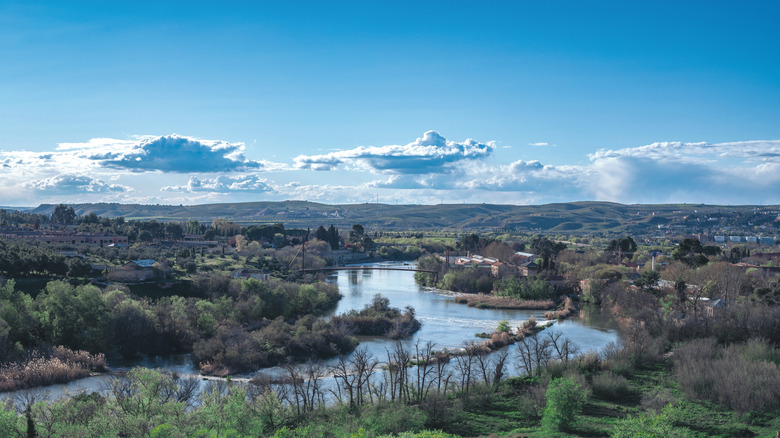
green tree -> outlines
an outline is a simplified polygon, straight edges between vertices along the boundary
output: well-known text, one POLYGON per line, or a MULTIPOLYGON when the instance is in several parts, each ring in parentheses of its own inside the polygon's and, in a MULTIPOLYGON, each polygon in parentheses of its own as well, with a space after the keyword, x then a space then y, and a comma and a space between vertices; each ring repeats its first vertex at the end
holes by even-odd
POLYGON ((196 220, 189 220, 187 226, 187 233, 190 234, 200 234, 201 229, 200 226, 199 222, 196 220))
POLYGON ((364 228, 361 224, 354 224, 349 234, 349 241, 354 244, 360 243, 363 239, 365 233, 364 228))
POLYGON ((658 271, 650 270, 648 271, 644 271, 637 280, 634 281, 634 285, 642 288, 649 291, 654 291, 660 278, 660 274, 658 271))
POLYGON ((106 331, 105 325, 107 312, 100 289, 92 285, 83 285, 76 288, 64 281, 53 281, 48 283, 43 294, 39 295, 41 321, 48 338, 51 342, 75 349, 83 349, 91 351, 104 351, 106 331))
POLYGON ((73 208, 62 204, 58 204, 55 208, 52 214, 51 219, 52 223, 60 225, 72 225, 76 217, 76 214, 73 208))
POLYGON ((542 261, 540 266, 541 270, 551 270, 555 268, 554 260, 561 251, 566 248, 566 244, 559 242, 555 242, 545 237, 537 237, 532 241, 531 246, 532 250, 541 257, 542 261))
POLYGON ((151 232, 147 230, 143 230, 138 233, 137 240, 141 242, 149 242, 153 240, 153 236, 151 232))
POLYGON ((180 224, 175 222, 168 222, 165 226, 165 234, 168 239, 173 240, 181 240, 183 237, 183 230, 180 224))
POLYGON ((637 249, 637 245, 633 238, 629 236, 624 237, 626 238, 618 239, 614 239, 610 241, 606 249, 607 252, 620 254, 620 258, 626 255, 630 258, 637 249))
POLYGON ((698 239, 686 238, 673 250, 671 254, 673 259, 684 262, 693 267, 702 266, 709 262, 708 256, 718 255, 721 251, 719 247, 715 246, 703 246, 698 239))
POLYGON ((551 381, 548 387, 545 395, 546 403, 543 413, 542 424, 543 429, 553 432, 566 429, 576 422, 576 417, 582 410, 583 405, 587 402, 589 395, 585 388, 570 378, 562 377, 551 381))
POLYGON ((329 235, 327 230, 321 225, 317 228, 315 235, 317 239, 325 242, 329 242, 329 235))
POLYGON ((339 249, 340 245, 340 238, 338 230, 337 230, 332 223, 328 230, 328 240, 333 250, 339 249))

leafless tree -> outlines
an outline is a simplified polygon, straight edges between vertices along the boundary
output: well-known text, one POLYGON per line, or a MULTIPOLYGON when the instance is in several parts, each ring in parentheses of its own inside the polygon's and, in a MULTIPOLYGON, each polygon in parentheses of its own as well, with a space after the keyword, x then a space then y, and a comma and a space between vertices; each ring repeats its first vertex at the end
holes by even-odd
POLYGON ((549 362, 551 350, 550 340, 546 338, 541 339, 538 335, 527 337, 518 342, 518 353, 519 359, 517 364, 517 368, 528 375, 539 375, 543 367, 549 362))
POLYGON ((545 335, 549 341, 551 348, 551 352, 555 356, 552 358, 567 364, 569 359, 578 355, 580 351, 579 347, 568 338, 562 337, 563 333, 556 330, 547 330, 545 335))
POLYGON ((466 345, 462 353, 455 356, 456 362, 455 364, 458 377, 460 381, 460 390, 468 394, 471 386, 474 380, 475 364, 478 355, 483 354, 483 347, 472 342, 466 345))
POLYGON ((433 353, 434 343, 429 341, 422 345, 419 339, 415 345, 415 354, 417 363, 416 370, 416 376, 415 395, 418 402, 426 398, 431 385, 433 384, 432 376, 436 375, 434 366, 435 359, 433 353))
POLYGON ((349 361, 343 357, 331 368, 331 370, 337 382, 337 392, 333 392, 342 403, 342 389, 346 394, 349 406, 353 408, 360 406, 365 402, 366 396, 372 397, 371 390, 371 377, 376 369, 378 362, 365 348, 358 348, 349 361))
POLYGON ((387 350, 387 372, 388 388, 390 392, 390 397, 391 401, 398 400, 404 402, 409 402, 408 377, 408 365, 412 356, 409 351, 405 349, 401 343, 397 341, 392 350, 387 350))
POLYGON ((452 355, 449 351, 445 350, 444 351, 435 353, 435 360, 436 370, 434 379, 436 384, 437 393, 446 393, 449 386, 450 379, 452 378, 452 374, 449 370, 449 364, 451 363, 452 355))
POLYGON ((498 353, 497 354, 497 358, 495 361, 495 365, 493 373, 493 385, 497 387, 504 375, 505 364, 507 359, 509 355, 509 348, 505 348, 498 353))

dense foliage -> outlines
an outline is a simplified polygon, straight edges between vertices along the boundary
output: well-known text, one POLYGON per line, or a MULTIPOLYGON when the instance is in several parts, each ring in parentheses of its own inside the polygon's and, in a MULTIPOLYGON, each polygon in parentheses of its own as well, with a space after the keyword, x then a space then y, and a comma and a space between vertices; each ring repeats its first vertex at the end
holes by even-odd
POLYGON ((421 326, 420 322, 415 318, 415 313, 412 307, 407 306, 404 312, 397 308, 390 307, 388 298, 378 294, 373 298, 372 303, 368 304, 360 311, 352 310, 346 314, 332 318, 333 323, 349 327, 356 335, 383 336, 395 339, 407 337, 418 331, 421 326))

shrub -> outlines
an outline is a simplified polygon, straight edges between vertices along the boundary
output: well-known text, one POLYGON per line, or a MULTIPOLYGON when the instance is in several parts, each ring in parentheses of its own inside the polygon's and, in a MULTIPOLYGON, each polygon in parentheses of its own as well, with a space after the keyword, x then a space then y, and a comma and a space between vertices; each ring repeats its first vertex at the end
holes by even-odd
POLYGON ((637 437, 656 438, 660 438, 684 436, 684 430, 675 429, 673 424, 675 413, 673 405, 669 404, 657 415, 648 415, 630 416, 624 419, 619 420, 611 431, 609 436, 612 438, 632 438, 637 437))
POLYGON ((574 423, 577 415, 582 411, 582 408, 588 398, 587 390, 573 379, 567 377, 551 380, 545 395, 546 403, 542 420, 542 428, 548 431, 558 431, 566 429, 574 423))
POLYGON ((367 406, 361 414, 360 422, 367 431, 371 431, 375 434, 384 434, 391 433, 396 434, 406 431, 418 431, 423 429, 426 419, 425 413, 415 407, 405 405, 396 403, 388 404, 381 404, 367 406))
POLYGON ((780 368, 777 364, 765 359, 775 357, 778 351, 769 345, 761 345, 762 341, 756 340, 746 345, 732 345, 728 347, 718 347, 715 339, 697 339, 688 342, 679 347, 675 353, 675 375, 681 389, 688 398, 712 401, 721 404, 742 414, 750 411, 763 412, 771 412, 780 406, 780 368))
POLYGON ((608 399, 616 399, 628 393, 629 389, 627 379, 622 376, 615 374, 610 371, 607 371, 593 376, 592 385, 593 393, 598 396, 608 399))

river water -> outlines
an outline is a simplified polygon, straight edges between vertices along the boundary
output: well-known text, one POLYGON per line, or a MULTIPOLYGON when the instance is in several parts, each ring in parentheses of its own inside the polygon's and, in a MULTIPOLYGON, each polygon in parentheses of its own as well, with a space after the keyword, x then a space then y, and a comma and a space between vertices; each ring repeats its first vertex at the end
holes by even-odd
MULTIPOLYGON (((532 316, 540 322, 544 322, 543 311, 510 310, 502 309, 480 309, 455 303, 451 292, 420 286, 414 281, 414 272, 369 270, 359 271, 351 270, 332 273, 327 280, 337 284, 343 297, 329 316, 361 309, 372 301, 377 293, 389 298, 391 306, 402 308, 409 306, 414 307, 418 320, 422 321, 422 328, 410 338, 400 341, 408 348, 412 348, 416 342, 434 342, 437 349, 463 347, 466 343, 481 340, 474 335, 480 332, 492 332, 501 320, 507 320, 514 329, 532 316)), ((607 318, 601 317, 596 310, 584 309, 579 316, 562 322, 555 322, 548 330, 557 330, 576 344, 582 352, 599 351, 609 343, 618 341, 616 326, 607 318)), ((137 366, 167 369, 182 375, 198 375, 198 369, 187 354, 162 358, 158 357, 128 362, 109 362, 109 368, 121 371, 137 366)), ((103 375, 78 380, 73 382, 28 390, 51 399, 55 399, 85 391, 102 391, 112 377, 103 375)), ((373 337, 359 337, 360 345, 381 361, 386 357, 386 349, 390 349, 396 341, 373 337)), ((387 262, 365 265, 374 267, 415 268, 413 263, 387 262)), ((0 399, 14 397, 18 392, 0 393, 0 399)), ((252 377, 248 374, 235 377, 242 378, 252 377)), ((510 374, 515 372, 510 365, 510 374)))

